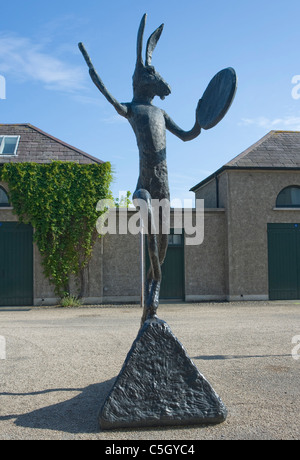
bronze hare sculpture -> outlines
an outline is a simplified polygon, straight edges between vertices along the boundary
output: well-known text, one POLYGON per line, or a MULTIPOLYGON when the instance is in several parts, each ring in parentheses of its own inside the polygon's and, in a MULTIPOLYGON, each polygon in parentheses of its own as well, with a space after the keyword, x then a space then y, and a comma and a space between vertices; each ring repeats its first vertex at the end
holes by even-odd
MULTIPOLYGON (((192 140, 200 134, 201 128, 208 129, 216 124, 225 114, 229 107, 234 95, 232 90, 224 105, 223 100, 224 96, 223 92, 219 100, 216 109, 211 114, 212 96, 209 87, 199 101, 196 110, 196 122, 191 130, 185 131, 178 127, 165 111, 153 105, 152 102, 155 96, 159 96, 162 100, 171 93, 171 88, 155 69, 152 64, 152 55, 163 30, 163 24, 155 30, 149 38, 146 47, 146 58, 144 63, 142 55, 143 38, 147 15, 145 13, 140 24, 137 39, 137 57, 135 70, 133 76, 133 98, 131 102, 125 103, 119 103, 108 91, 96 71, 82 43, 79 43, 79 47, 87 63, 92 80, 96 86, 121 116, 127 118, 135 133, 139 152, 140 165, 139 174, 136 190, 133 196, 137 203, 141 200, 145 200, 147 207, 148 248, 150 261, 150 268, 147 275, 146 288, 146 298, 142 320, 142 325, 146 318, 155 316, 159 301, 161 278, 161 268, 166 255, 168 244, 168 234, 162 231, 162 226, 168 219, 168 213, 161 209, 158 224, 159 228, 155 228, 151 202, 155 200, 170 200, 166 154, 166 129, 184 141, 192 140), (206 122, 210 116, 213 121, 206 122)), ((220 81, 218 85, 220 90, 220 81)))

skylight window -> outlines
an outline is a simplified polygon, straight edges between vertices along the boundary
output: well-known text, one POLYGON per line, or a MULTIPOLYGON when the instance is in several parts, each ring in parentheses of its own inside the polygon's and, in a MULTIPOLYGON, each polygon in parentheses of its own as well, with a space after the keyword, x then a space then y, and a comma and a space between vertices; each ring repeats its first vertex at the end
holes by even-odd
POLYGON ((2 156, 9 155, 7 156, 16 155, 20 136, 0 136, 0 156, 4 155, 2 156))

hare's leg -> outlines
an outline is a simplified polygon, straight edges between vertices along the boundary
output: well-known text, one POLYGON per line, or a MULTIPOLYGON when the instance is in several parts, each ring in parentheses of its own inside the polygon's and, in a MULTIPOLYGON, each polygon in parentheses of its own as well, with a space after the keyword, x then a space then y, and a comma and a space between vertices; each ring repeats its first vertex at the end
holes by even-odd
POLYGON ((148 235, 148 247, 150 262, 150 268, 148 272, 147 277, 145 289, 146 296, 145 301, 141 323, 141 327, 147 318, 154 317, 159 304, 159 297, 161 278, 161 267, 160 267, 156 235, 148 235))
MULTIPOLYGON (((161 267, 165 259, 166 254, 168 246, 168 235, 157 235, 158 243, 158 255, 160 267, 161 267)), ((149 268, 146 276, 145 287, 145 301, 146 301, 151 291, 152 284, 155 277, 153 273, 152 267, 150 264, 150 268, 149 268)))
MULTIPOLYGON (((158 253, 154 256, 154 261, 156 268, 155 275, 151 266, 147 274, 146 287, 146 296, 143 314, 141 324, 142 325, 147 318, 155 316, 159 303, 160 288, 162 275, 161 274, 161 266, 163 263, 166 255, 168 244, 168 235, 158 235, 159 244, 156 240, 156 248, 158 245, 158 253)), ((149 245, 149 238, 148 243, 149 245)))
MULTIPOLYGON (((151 264, 151 269, 148 274, 152 276, 152 282, 149 283, 149 275, 148 278, 148 290, 149 294, 147 298, 145 312, 145 316, 143 316, 143 320, 150 317, 154 317, 156 313, 159 303, 160 289, 162 276, 161 271, 161 265, 163 264, 166 254, 168 246, 168 234, 164 234, 162 231, 162 223, 161 221, 164 216, 160 216, 160 220, 159 225, 160 227, 160 231, 158 235, 155 234, 155 227, 154 223, 147 228, 152 229, 152 233, 148 234, 148 243, 149 253, 151 264)), ((150 214, 149 212, 150 219, 153 219, 152 208, 150 208, 150 214)))
POLYGON ((148 234, 148 250, 150 261, 150 270, 149 268, 146 284, 146 296, 144 308, 142 317, 141 322, 141 327, 147 318, 154 317, 159 304, 159 297, 161 278, 161 269, 159 261, 159 257, 157 241, 157 235, 153 234, 148 234))
POLYGON ((147 278, 146 287, 146 299, 141 322, 141 326, 147 318, 154 316, 158 307, 161 276, 161 270, 159 257, 157 237, 155 227, 155 221, 153 216, 151 200, 151 196, 147 190, 143 189, 139 189, 134 192, 133 198, 134 204, 136 204, 142 208, 142 203, 138 201, 143 199, 146 203, 146 210, 147 214, 142 215, 144 221, 147 221, 148 237, 148 250, 150 262, 150 267, 147 278))
POLYGON ((147 317, 153 317, 155 314, 158 307, 159 299, 159 295, 161 279, 161 268, 159 260, 158 246, 157 241, 157 235, 153 234, 148 234, 148 248, 151 266, 152 276, 151 285, 149 285, 149 294, 146 303, 147 317))
POLYGON ((147 305, 148 299, 150 295, 153 279, 152 270, 151 265, 148 271, 145 283, 145 295, 143 308, 143 312, 141 321, 141 325, 142 327, 144 323, 147 318, 148 312, 147 305))
POLYGON ((158 245, 159 249, 159 259, 160 265, 161 267, 165 259, 168 247, 168 234, 162 234, 160 235, 159 236, 159 241, 158 245))

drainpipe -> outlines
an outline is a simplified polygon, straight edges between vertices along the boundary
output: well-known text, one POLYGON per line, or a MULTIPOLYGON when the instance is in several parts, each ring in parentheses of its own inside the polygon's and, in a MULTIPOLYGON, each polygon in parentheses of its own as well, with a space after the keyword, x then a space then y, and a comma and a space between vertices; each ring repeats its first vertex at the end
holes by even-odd
POLYGON ((215 175, 216 191, 216 208, 219 208, 219 179, 217 174, 215 175))

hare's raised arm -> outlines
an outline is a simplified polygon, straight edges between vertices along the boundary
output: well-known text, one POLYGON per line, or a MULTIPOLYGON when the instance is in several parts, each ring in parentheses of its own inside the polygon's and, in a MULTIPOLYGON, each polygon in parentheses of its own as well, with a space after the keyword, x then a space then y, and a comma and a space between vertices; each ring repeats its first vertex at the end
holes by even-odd
MULTIPOLYGON (((184 141, 188 141, 193 139, 197 137, 201 132, 201 128, 197 120, 197 117, 194 126, 191 130, 187 131, 185 131, 178 126, 169 116, 166 112, 164 112, 164 116, 166 125, 166 128, 172 133, 184 141)), ((201 103, 201 99, 200 99, 197 106, 196 113, 197 113, 201 103)))
POLYGON ((89 72, 92 80, 96 86, 106 98, 114 107, 119 114, 127 118, 128 110, 127 106, 118 102, 109 92, 106 88, 104 84, 99 76, 95 70, 90 58, 83 44, 84 43, 79 43, 78 46, 89 68, 89 72))

